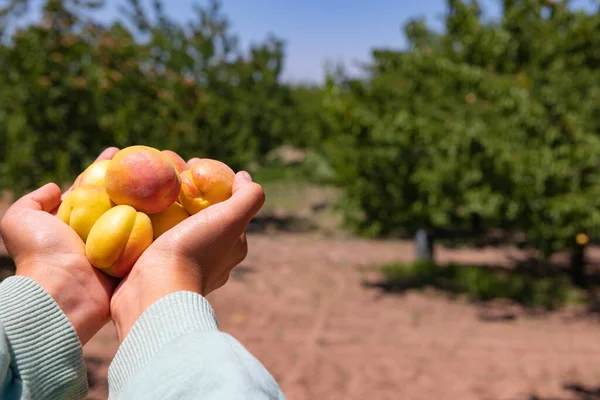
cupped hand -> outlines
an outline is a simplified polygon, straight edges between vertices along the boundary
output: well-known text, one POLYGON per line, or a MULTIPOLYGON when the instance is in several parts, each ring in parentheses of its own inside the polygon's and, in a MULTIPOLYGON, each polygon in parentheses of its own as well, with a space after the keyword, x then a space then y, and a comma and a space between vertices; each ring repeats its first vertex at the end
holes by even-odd
MULTIPOLYGON (((17 200, 7 211, 0 222, 0 232, 8 252, 16 264, 16 275, 30 278, 43 287, 54 299, 73 325, 83 345, 110 319, 110 299, 117 282, 92 267, 86 257, 84 243, 74 230, 54 215, 61 202, 61 190, 55 183, 49 183, 17 200)), ((119 149, 109 147, 95 161, 110 159, 119 149)))
POLYGON ((243 171, 235 175, 232 198, 214 205, 190 217, 162 235, 142 254, 128 275, 116 289, 111 302, 111 314, 121 341, 125 338, 140 315, 152 304, 163 297, 178 291, 192 291, 204 296, 224 285, 227 281, 231 270, 247 256, 247 244, 244 232, 249 222, 261 208, 265 200, 265 195, 261 186, 253 182, 249 174, 243 171))

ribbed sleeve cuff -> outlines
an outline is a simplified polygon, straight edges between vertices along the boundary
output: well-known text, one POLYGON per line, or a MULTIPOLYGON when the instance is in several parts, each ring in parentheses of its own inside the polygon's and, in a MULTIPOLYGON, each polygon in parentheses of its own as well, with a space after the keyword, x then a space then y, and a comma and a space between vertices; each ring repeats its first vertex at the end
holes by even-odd
POLYGON ((120 346, 109 368, 108 379, 110 392, 109 399, 117 399, 128 381, 168 342, 178 337, 191 332, 205 332, 218 330, 218 326, 213 309, 205 298, 195 292, 181 291, 164 297, 153 304, 143 313, 135 323, 130 332, 120 346))
POLYGON ((32 399, 74 399, 84 398, 88 389, 82 347, 73 326, 54 300, 42 287, 28 277, 14 276, 6 279, 0 284, 0 320, 3 324, 10 348, 12 363, 16 366, 15 370, 30 392, 32 399))

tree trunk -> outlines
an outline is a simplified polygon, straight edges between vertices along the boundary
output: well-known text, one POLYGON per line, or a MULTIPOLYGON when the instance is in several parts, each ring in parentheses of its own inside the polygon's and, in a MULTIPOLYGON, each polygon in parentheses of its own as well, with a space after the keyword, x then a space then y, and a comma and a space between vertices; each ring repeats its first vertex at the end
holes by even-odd
POLYGON ((424 229, 420 229, 415 233, 416 254, 418 262, 434 262, 434 246, 433 239, 424 229))
POLYGON ((570 275, 573 283, 578 286, 583 287, 586 285, 585 268, 585 245, 576 245, 573 249, 571 255, 570 275))

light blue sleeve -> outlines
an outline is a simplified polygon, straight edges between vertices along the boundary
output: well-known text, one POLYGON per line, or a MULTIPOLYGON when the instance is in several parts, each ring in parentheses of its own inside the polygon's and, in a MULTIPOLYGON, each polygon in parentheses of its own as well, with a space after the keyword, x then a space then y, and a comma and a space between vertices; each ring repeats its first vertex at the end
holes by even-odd
POLYGON ((233 337, 219 330, 213 310, 205 298, 195 293, 182 291, 167 296, 149 307, 138 320, 120 347, 109 369, 109 399, 145 400, 194 399, 229 399, 285 400, 285 396, 272 376, 257 359, 253 356, 233 337))
POLYGON ((49 294, 35 282, 25 277, 11 277, 0 283, 0 398, 4 400, 31 399, 84 399, 88 389, 82 347, 75 331, 69 320, 49 294))

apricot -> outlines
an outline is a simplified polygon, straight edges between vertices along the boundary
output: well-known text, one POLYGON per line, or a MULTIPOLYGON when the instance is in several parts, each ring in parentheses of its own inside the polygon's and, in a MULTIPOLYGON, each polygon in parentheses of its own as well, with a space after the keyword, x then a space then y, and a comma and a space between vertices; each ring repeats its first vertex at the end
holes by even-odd
POLYGON ((176 202, 172 204, 169 208, 161 212, 149 215, 152 224, 153 232, 153 238, 155 239, 181 222, 190 216, 183 206, 176 202))
POLYGON ((202 159, 195 157, 187 161, 186 166, 188 167, 185 169, 190 169, 193 163, 202 159))
POLYGON ((149 214, 157 213, 166 209, 177 200, 181 187, 181 182, 176 169, 172 163, 163 153, 156 149, 146 146, 137 145, 125 148, 116 153, 108 165, 105 178, 105 185, 107 193, 114 202, 119 205, 129 205, 142 212, 149 214))
POLYGON ((85 248, 87 258, 93 266, 108 275, 121 278, 127 275, 141 254, 149 247, 153 240, 152 225, 150 219, 146 214, 136 211, 133 207, 126 205, 117 205, 102 215, 93 226, 89 233, 85 248))
POLYGON ((177 153, 170 150, 162 150, 162 153, 172 162, 178 173, 180 173, 187 169, 187 165, 186 163, 177 153))
POLYGON ((190 215, 192 215, 212 205, 226 200, 231 197, 235 173, 230 167, 219 161, 211 159, 198 159, 191 164, 191 168, 180 174, 182 189, 179 197, 179 201, 190 215))
POLYGON ((73 185, 73 189, 81 186, 90 185, 104 186, 105 182, 105 176, 108 164, 109 164, 110 160, 101 160, 93 163, 86 168, 76 179, 73 185))
POLYGON ((84 242, 87 240, 89 233, 96 221, 106 212, 112 208, 113 204, 105 190, 102 186, 88 185, 81 186, 71 191, 65 198, 61 204, 57 212, 57 217, 72 227, 75 232, 79 235, 84 242))

